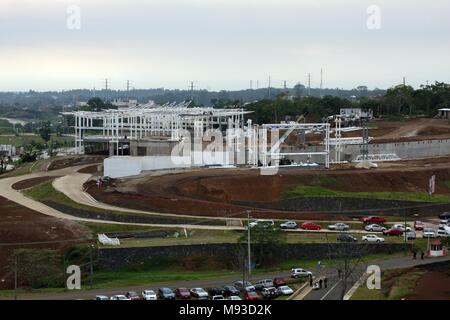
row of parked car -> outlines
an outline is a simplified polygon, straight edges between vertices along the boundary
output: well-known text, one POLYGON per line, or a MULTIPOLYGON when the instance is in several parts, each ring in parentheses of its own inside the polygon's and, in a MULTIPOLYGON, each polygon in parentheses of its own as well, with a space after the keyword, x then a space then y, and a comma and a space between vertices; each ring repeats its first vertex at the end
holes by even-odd
MULTIPOLYGON (((169 300, 182 299, 213 300, 251 300, 272 299, 282 295, 291 295, 293 291, 286 283, 285 278, 276 278, 274 279, 266 279, 260 280, 253 284, 248 281, 237 281, 232 285, 228 285, 221 287, 214 287, 206 289, 200 288, 178 288, 174 290, 170 288, 166 287, 159 288, 156 292, 153 290, 144 290, 140 295, 136 292, 130 291, 123 295, 115 295, 110 297, 103 295, 97 295, 94 300, 169 300)), ((301 268, 291 269, 291 277, 295 278, 312 275, 312 273, 301 268)))

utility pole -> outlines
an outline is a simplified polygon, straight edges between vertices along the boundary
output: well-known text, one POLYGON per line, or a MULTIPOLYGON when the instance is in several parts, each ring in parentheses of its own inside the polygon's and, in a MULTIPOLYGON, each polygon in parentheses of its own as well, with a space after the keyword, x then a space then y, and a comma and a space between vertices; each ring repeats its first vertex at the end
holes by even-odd
POLYGON ((15 259, 14 276, 14 300, 17 300, 17 296, 18 282, 18 257, 16 253, 15 255, 15 259))
POLYGON ((90 288, 92 291, 93 287, 93 255, 94 245, 91 245, 90 256, 90 288))
POLYGON ((250 80, 250 90, 254 89, 253 88, 253 80, 250 80))
POLYGON ((259 89, 259 80, 257 80, 256 85, 256 89, 259 89))
POLYGON ((191 97, 191 102, 194 102, 194 81, 190 81, 190 85, 189 89, 190 87, 191 97))
POLYGON ((403 86, 406 86, 406 77, 403 77, 403 86))
POLYGON ((310 96, 311 82, 311 73, 308 73, 307 79, 308 85, 308 96, 310 96))
POLYGON ((269 76, 268 81, 268 97, 270 101, 271 98, 271 76, 269 76))
POLYGON ((323 70, 321 67, 320 78, 320 88, 322 91, 323 87, 323 70))
POLYGON ((105 100, 108 100, 108 78, 105 78, 105 100))
POLYGON ((247 210, 247 230, 248 236, 247 243, 248 267, 248 274, 250 277, 251 273, 251 240, 250 235, 251 237, 250 230, 250 225, 249 227, 250 219, 250 210, 247 210))
POLYGON ((130 88, 130 80, 127 80, 127 96, 129 100, 130 98, 129 92, 130 88))

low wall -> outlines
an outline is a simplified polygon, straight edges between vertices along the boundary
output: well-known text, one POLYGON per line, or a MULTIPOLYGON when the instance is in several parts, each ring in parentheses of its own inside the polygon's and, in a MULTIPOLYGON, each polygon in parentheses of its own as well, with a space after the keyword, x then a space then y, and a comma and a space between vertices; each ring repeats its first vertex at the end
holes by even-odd
MULTIPOLYGON (((169 257, 175 258, 190 257, 215 257, 223 259, 238 259, 239 252, 246 249, 246 244, 204 244, 200 245, 187 245, 127 248, 122 248, 100 249, 98 253, 98 260, 97 266, 105 269, 114 269, 126 266, 132 264, 137 264, 150 261, 154 258, 169 257)), ((304 244, 289 244, 281 246, 277 252, 277 258, 285 260, 304 259, 324 259, 334 252, 339 252, 339 246, 352 246, 344 251, 349 252, 354 252, 360 254, 394 253, 405 249, 404 244, 341 244, 339 243, 331 245, 326 243, 306 243, 304 244)), ((259 247, 253 244, 252 249, 256 251, 259 247)))

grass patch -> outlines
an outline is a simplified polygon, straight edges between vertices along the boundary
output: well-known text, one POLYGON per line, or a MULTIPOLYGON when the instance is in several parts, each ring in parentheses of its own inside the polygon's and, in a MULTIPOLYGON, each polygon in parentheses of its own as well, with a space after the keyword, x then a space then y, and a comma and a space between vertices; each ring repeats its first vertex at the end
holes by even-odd
MULTIPOLYGON (((0 144, 9 144, 14 146, 19 147, 26 144, 29 144, 33 141, 40 143, 44 143, 44 140, 38 135, 32 134, 20 135, 10 134, 5 135, 0 135, 0 144)), ((50 141, 66 144, 68 147, 73 146, 74 142, 73 138, 60 136, 52 135, 50 141)))
POLYGON ((399 300, 413 293, 417 283, 426 271, 415 268, 408 268, 410 269, 390 270, 382 272, 381 286, 381 290, 369 290, 366 286, 362 285, 357 290, 351 298, 353 300, 399 300))
POLYGON ((302 197, 338 197, 361 198, 392 200, 398 200, 422 202, 450 202, 450 195, 444 194, 435 194, 429 197, 428 193, 414 192, 350 192, 333 190, 319 186, 298 186, 293 189, 287 191, 282 194, 282 198, 286 199, 302 197))

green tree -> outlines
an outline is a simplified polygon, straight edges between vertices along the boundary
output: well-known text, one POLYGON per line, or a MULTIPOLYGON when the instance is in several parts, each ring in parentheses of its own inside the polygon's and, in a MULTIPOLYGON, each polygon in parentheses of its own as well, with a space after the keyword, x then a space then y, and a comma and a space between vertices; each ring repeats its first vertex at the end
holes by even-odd
POLYGON ((41 137, 45 142, 47 144, 51 137, 51 131, 52 133, 51 124, 49 121, 45 121, 47 122, 43 122, 42 126, 38 129, 39 134, 41 137))
MULTIPOLYGON (((263 225, 257 225, 251 228, 250 233, 251 244, 252 252, 252 260, 256 266, 268 266, 275 262, 275 258, 280 251, 281 248, 286 245, 286 233, 280 229, 275 227, 267 227, 263 225)), ((247 244, 248 235, 245 231, 239 239, 239 244, 247 244)))

